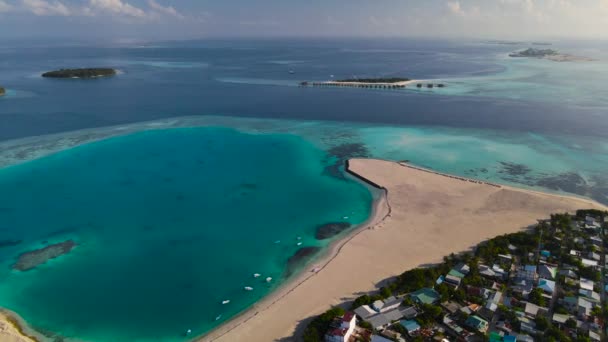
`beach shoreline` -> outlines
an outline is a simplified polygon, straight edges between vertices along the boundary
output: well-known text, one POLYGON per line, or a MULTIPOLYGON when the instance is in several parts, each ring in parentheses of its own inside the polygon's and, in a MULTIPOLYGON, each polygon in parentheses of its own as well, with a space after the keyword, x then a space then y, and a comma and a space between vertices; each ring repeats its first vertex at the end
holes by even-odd
MULTIPOLYGON (((390 206, 388 202, 386 189, 367 182, 364 184, 381 191, 379 196, 372 204, 372 210, 368 219, 356 227, 340 238, 333 241, 329 247, 325 248, 321 255, 315 258, 298 274, 289 279, 277 289, 226 322, 206 333, 193 338, 191 341, 214 341, 221 338, 232 331, 280 301, 299 287, 314 277, 326 267, 339 254, 341 249, 351 240, 361 233, 366 230, 371 229, 380 224, 390 215, 390 206)), ((347 167, 346 172, 357 179, 358 175, 351 173, 347 167)))
POLYGON ((479 243, 495 236, 524 230, 554 212, 571 211, 584 208, 600 208, 606 210, 606 206, 584 198, 545 193, 484 182, 469 178, 442 173, 409 164, 375 159, 358 159, 348 161, 358 165, 352 167, 348 164, 347 172, 366 184, 380 186, 385 192, 382 205, 386 208, 386 213, 380 220, 377 212, 368 223, 337 242, 331 249, 329 256, 323 259, 324 267, 312 276, 304 274, 298 281, 286 283, 281 292, 271 294, 241 316, 200 337, 195 341, 237 341, 246 338, 250 340, 297 340, 301 331, 301 323, 333 306, 347 303, 358 295, 375 291, 382 282, 412 268, 421 267, 439 262, 443 256, 466 251, 479 243), (424 227, 429 215, 436 219, 437 211, 431 210, 434 205, 425 198, 429 194, 437 201, 456 205, 459 218, 458 227, 468 227, 463 232, 434 227, 424 227), (384 184, 376 177, 369 177, 379 169, 385 169, 377 173, 385 176, 406 179, 406 184, 396 183, 389 179, 384 184), (358 272, 355 277, 348 271, 359 270, 365 266, 377 268, 369 273, 377 275, 370 278, 358 272), (480 196, 486 198, 476 210, 466 207, 470 201, 477 201, 480 196), (371 244, 375 247, 384 246, 395 250, 383 249, 381 254, 375 254, 371 244), (410 256, 400 263, 398 258, 391 259, 387 254, 410 256), (419 234, 405 240, 407 234, 402 231, 412 229, 419 234), (369 254, 370 260, 351 260, 362 254, 369 254), (403 193, 413 192, 417 194, 403 202, 403 193), (501 227, 486 227, 486 221, 501 227), (505 215, 513 215, 513 221, 505 220, 505 215), (421 187, 427 194, 421 193, 413 187, 421 187), (436 238, 424 241, 424 234, 436 238), (421 211, 420 218, 410 217, 421 211), (438 242, 436 236, 442 236, 444 241, 438 242), (293 308, 290 316, 287 308, 293 308), (320 289, 331 290, 328 294, 320 289), (393 209, 392 200, 398 208, 393 209), (481 216, 481 221, 472 216, 481 216), (464 209, 458 207, 465 203, 464 209), (408 247, 416 252, 407 251, 408 247), (473 217, 466 217, 465 212, 473 217))

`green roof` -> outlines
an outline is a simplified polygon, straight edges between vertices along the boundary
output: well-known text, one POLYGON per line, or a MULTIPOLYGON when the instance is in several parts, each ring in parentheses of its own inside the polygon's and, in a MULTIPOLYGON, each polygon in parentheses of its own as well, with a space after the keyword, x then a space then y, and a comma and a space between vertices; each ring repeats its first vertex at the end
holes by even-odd
POLYGON ((499 333, 495 332, 491 332, 489 337, 489 341, 492 342, 502 342, 503 340, 503 338, 499 333))
POLYGON ((416 291, 410 294, 413 300, 419 303, 426 304, 432 304, 436 302, 440 299, 440 294, 433 289, 429 288, 423 288, 421 289, 416 291))
POLYGON ((464 274, 454 269, 453 269, 447 274, 449 275, 460 278, 464 278, 465 276, 464 274))
POLYGON ((466 320, 465 324, 466 324, 471 327, 479 330, 480 329, 487 327, 488 323, 487 321, 478 316, 474 315, 475 316, 471 316, 466 320))

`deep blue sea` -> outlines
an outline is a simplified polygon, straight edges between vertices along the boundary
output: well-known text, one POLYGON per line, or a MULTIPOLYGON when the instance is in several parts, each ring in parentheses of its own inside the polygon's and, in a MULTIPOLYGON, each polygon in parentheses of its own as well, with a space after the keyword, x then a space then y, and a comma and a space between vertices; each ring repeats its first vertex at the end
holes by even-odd
POLYGON ((374 40, 223 40, 92 45, 80 43, 9 42, 0 46, 0 86, 7 88, 7 95, 0 97, 0 186, 0 241, 21 241, 13 247, 0 247, 0 306, 16 311, 36 328, 76 340, 113 341, 180 341, 186 328, 200 335, 251 305, 286 280, 288 259, 301 247, 326 247, 329 242, 314 239, 316 225, 345 220, 356 225, 368 217, 373 196, 369 189, 345 176, 340 166, 348 157, 375 157, 410 161, 436 170, 518 186, 588 197, 608 204, 608 91, 608 43, 555 41, 551 48, 595 59, 591 62, 553 62, 545 60, 508 58, 508 53, 531 46, 466 41, 374 40), (391 77, 395 76, 446 83, 443 89, 372 90, 298 87, 298 82, 358 77, 391 77), (79 244, 72 252, 25 273, 10 269, 20 253, 69 239, 79 244), (66 67, 114 67, 121 71, 115 77, 91 80, 41 79, 41 72, 66 67), (129 134, 84 144, 109 127, 129 134), (45 150, 60 151, 35 160, 38 139, 45 139, 45 150), (253 292, 242 291, 244 286, 255 287, 253 292))

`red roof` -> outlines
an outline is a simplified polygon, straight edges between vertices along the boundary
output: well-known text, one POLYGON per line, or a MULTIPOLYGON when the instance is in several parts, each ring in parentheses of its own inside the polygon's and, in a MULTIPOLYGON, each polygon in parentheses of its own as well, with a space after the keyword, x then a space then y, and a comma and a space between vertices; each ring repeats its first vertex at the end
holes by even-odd
POLYGON ((337 328, 328 332, 327 334, 331 336, 345 336, 348 330, 349 329, 343 329, 337 328))
POLYGON ((345 322, 350 322, 353 318, 356 315, 352 312, 349 311, 345 313, 342 319, 345 322))

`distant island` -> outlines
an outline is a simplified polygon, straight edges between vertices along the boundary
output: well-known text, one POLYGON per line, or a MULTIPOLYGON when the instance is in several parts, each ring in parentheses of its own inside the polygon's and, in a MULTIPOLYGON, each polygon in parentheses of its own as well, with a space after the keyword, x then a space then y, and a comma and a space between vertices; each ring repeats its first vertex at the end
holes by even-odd
POLYGON ((348 82, 365 83, 373 83, 371 84, 380 83, 395 83, 411 81, 409 78, 404 78, 394 77, 392 78, 365 78, 357 79, 359 78, 351 79, 338 80, 334 82, 350 83, 348 82))
POLYGON ((593 61, 590 58, 559 53, 558 51, 551 49, 541 49, 529 48, 522 51, 514 52, 508 55, 511 57, 518 58, 533 58, 546 59, 554 61, 562 62, 569 61, 593 61))
POLYGON ((6 91, 5 93, 5 88, 1 87, 0 88, 0 96, 1 96, 5 95, 6 91))
POLYGON ((94 78, 111 76, 116 75, 116 70, 111 68, 82 68, 78 69, 62 69, 43 73, 41 77, 54 78, 94 78))
POLYGON ((12 267, 14 269, 20 271, 27 271, 33 269, 42 264, 46 263, 47 261, 68 253, 76 246, 75 242, 71 240, 66 241, 46 246, 46 247, 22 253, 19 257, 17 261, 12 267))
POLYGON ((315 87, 349 87, 362 88, 385 89, 400 89, 405 88, 410 85, 414 85, 418 88, 433 88, 435 87, 442 88, 446 86, 440 82, 435 84, 431 82, 422 83, 422 81, 401 77, 392 77, 390 78, 357 78, 320 82, 310 82, 306 81, 300 82, 300 87, 306 87, 310 86, 315 87))

